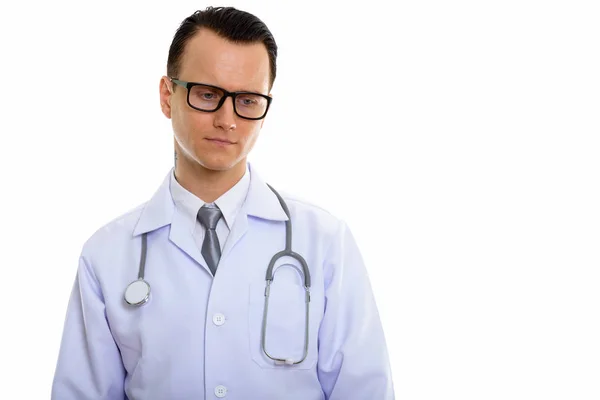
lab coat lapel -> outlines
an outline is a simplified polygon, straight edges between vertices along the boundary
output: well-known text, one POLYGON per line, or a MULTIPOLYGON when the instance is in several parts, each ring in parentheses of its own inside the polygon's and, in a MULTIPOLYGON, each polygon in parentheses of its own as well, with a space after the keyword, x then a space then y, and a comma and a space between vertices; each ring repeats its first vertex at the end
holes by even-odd
POLYGON ((250 174, 250 183, 247 195, 237 217, 226 242, 221 259, 227 257, 234 247, 244 235, 247 231, 249 226, 248 219, 249 216, 276 221, 285 221, 288 219, 277 198, 252 165, 248 163, 250 174))
POLYGON ((170 224, 169 241, 180 249, 210 273, 210 271, 202 256, 200 251, 195 243, 193 233, 193 225, 188 221, 184 217, 174 204, 170 190, 170 179, 172 179, 172 168, 165 178, 162 184, 150 200, 145 205, 142 211, 133 233, 134 236, 153 231, 170 224))
POLYGON ((190 224, 190 222, 183 213, 176 206, 173 216, 169 238, 169 240, 194 260, 201 266, 211 275, 213 274, 208 267, 195 241, 193 233, 194 225, 190 224))
MULTIPOLYGON (((167 175, 159 189, 145 205, 133 233, 134 236, 149 232, 171 224, 169 240, 210 273, 209 269, 201 254, 200 250, 195 242, 193 234, 193 227, 190 223, 174 205, 170 189, 171 170, 167 175)), ((250 186, 245 200, 234 223, 224 247, 221 259, 225 258, 248 230, 250 217, 274 221, 286 221, 288 218, 275 195, 260 176, 254 167, 249 163, 250 177, 250 186)))
POLYGON ((247 214, 243 210, 243 206, 238 213, 232 228, 228 236, 221 256, 221 260, 225 259, 229 254, 237 242, 243 237, 246 232, 248 228, 248 223, 247 214))

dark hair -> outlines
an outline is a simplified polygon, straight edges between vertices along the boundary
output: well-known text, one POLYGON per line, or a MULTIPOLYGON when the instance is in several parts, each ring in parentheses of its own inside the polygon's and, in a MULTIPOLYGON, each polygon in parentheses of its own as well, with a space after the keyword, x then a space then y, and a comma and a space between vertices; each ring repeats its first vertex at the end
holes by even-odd
POLYGON ((270 87, 272 87, 276 76, 277 45, 272 34, 266 25, 257 17, 247 12, 230 7, 208 7, 202 11, 198 10, 182 22, 175 34, 169 50, 167 66, 167 73, 169 77, 178 77, 182 57, 186 44, 200 28, 208 28, 220 36, 234 43, 249 43, 262 42, 267 50, 270 63, 270 87))

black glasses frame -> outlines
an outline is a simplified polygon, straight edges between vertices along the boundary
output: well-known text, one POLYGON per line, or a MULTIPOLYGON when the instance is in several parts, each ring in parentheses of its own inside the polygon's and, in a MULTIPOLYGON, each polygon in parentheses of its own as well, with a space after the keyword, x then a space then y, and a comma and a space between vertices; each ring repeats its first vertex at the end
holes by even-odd
POLYGON ((187 89, 187 102, 190 107, 197 110, 205 112, 214 112, 220 109, 228 97, 232 97, 232 101, 235 114, 241 118, 249 120, 259 120, 265 118, 270 106, 272 99, 272 97, 259 93, 243 91, 230 92, 217 86, 196 82, 189 82, 170 77, 170 81, 187 89), (211 110, 202 109, 194 106, 190 103, 190 89, 195 86, 204 86, 220 90, 225 94, 221 99, 216 108, 211 110), (239 114, 236 107, 236 96, 245 94, 248 94, 260 96, 267 100, 267 106, 263 115, 257 118, 251 118, 239 114))

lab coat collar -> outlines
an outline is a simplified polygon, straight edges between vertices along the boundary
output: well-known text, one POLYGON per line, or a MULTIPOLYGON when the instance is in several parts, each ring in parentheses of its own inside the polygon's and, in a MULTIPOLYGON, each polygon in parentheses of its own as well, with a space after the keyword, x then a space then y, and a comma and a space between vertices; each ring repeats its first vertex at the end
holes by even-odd
POLYGON ((175 210, 175 206, 170 191, 170 181, 172 174, 172 168, 163 181, 161 185, 148 202, 144 206, 133 232, 133 237, 156 230, 170 224, 175 210))
MULTIPOLYGON (((252 165, 248 163, 250 174, 250 184, 247 196, 241 209, 240 213, 263 219, 277 221, 286 221, 288 218, 280 204, 278 199, 252 165)), ((173 169, 171 169, 164 179, 161 185, 152 197, 146 204, 134 229, 133 236, 137 236, 163 227, 172 223, 176 209, 170 191, 170 181, 173 175, 173 169)))
POLYGON ((277 197, 258 173, 253 165, 249 163, 250 177, 250 186, 247 197, 242 207, 248 215, 268 220, 277 221, 287 221, 288 218, 277 197))

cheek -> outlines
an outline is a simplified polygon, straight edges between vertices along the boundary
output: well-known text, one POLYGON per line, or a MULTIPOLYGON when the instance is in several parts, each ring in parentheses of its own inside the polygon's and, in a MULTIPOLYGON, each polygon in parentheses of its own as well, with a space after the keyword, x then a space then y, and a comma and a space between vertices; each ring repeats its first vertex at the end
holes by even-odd
POLYGON ((257 125, 250 128, 248 132, 245 136, 244 150, 246 153, 250 151, 254 146, 256 141, 258 138, 260 130, 260 124, 257 124, 257 125))
POLYGON ((173 130, 176 136, 180 139, 184 139, 187 135, 187 131, 186 127, 188 126, 186 113, 182 110, 182 106, 179 104, 173 104, 171 111, 171 118, 172 122, 173 130))
POLYGON ((173 130, 180 140, 184 140, 189 143, 194 143, 197 136, 202 136, 202 132, 209 131, 213 125, 212 116, 208 114, 197 112, 193 110, 184 110, 178 109, 173 113, 172 120, 173 130))

